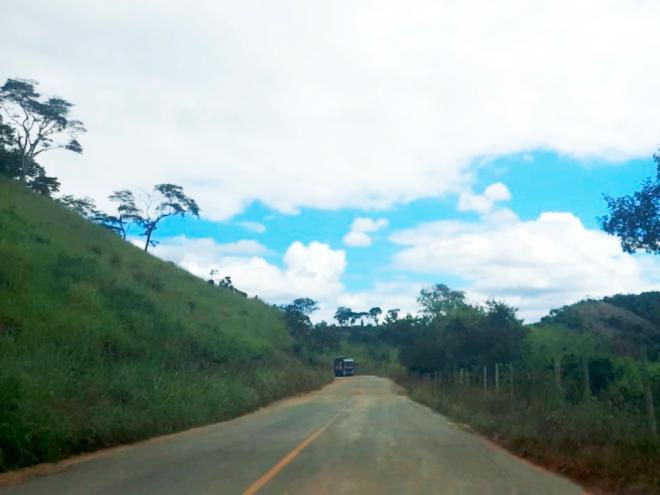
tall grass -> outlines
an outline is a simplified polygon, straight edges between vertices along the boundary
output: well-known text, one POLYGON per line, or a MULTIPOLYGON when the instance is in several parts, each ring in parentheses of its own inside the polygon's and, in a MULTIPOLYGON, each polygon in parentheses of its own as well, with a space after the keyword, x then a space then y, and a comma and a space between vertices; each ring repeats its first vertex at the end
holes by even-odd
POLYGON ((545 393, 539 393, 530 400, 512 397, 508 391, 499 392, 456 384, 443 384, 410 378, 403 382, 413 399, 489 437, 521 455, 608 493, 627 494, 649 494, 660 493, 660 446, 650 438, 643 414, 638 410, 612 407, 610 403, 595 397, 587 401, 574 403, 561 399, 548 388, 545 393))
POLYGON ((177 267, 146 254, 107 231, 88 222, 51 201, 14 184, 0 181, 0 471, 61 458, 69 455, 233 417, 284 396, 315 388, 331 379, 329 369, 298 362, 290 353, 291 340, 279 312, 256 300, 246 299, 228 290, 210 286, 177 267))

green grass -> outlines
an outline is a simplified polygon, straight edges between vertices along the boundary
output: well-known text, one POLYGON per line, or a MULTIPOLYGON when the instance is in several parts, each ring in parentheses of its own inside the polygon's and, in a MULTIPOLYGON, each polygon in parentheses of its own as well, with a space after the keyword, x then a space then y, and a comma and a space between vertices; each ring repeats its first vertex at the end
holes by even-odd
POLYGON ((315 368, 295 361, 290 352, 291 338, 279 313, 263 303, 205 283, 181 269, 145 253, 102 228, 91 224, 49 199, 0 180, 0 471, 132 441, 236 416, 281 397, 315 388, 331 379, 329 369, 315 368))

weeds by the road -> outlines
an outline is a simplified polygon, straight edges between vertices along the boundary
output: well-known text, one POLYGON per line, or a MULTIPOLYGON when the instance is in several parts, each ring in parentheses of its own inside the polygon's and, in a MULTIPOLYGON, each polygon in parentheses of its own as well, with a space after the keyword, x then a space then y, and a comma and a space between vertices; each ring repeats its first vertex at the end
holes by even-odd
POLYGON ((438 411, 457 422, 465 424, 509 449, 513 452, 606 493, 634 495, 649 494, 660 494, 660 445, 649 437, 646 427, 638 414, 627 413, 597 400, 576 404, 550 399, 529 402, 511 398, 510 394, 451 384, 429 383, 415 379, 408 379, 403 382, 413 399, 438 411))
POLYGON ((291 339, 279 312, 263 303, 208 284, 177 267, 146 254, 120 238, 52 202, 17 185, 0 181, 0 471, 42 462, 237 416, 281 397, 319 387, 331 379, 330 369, 299 361, 290 353, 291 339))

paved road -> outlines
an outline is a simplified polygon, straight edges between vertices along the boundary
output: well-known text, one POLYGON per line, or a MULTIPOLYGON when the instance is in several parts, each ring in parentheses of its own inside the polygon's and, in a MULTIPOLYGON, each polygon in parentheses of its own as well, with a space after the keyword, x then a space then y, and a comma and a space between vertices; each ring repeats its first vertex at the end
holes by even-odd
POLYGON ((401 395, 393 383, 385 379, 367 376, 338 379, 320 391, 278 403, 238 419, 114 450, 41 470, 41 475, 28 477, 20 483, 0 488, 1 495, 82 494, 99 495, 122 494, 194 495, 199 494, 440 494, 582 494, 582 489, 566 480, 525 463, 478 437, 454 426, 443 417, 401 395))

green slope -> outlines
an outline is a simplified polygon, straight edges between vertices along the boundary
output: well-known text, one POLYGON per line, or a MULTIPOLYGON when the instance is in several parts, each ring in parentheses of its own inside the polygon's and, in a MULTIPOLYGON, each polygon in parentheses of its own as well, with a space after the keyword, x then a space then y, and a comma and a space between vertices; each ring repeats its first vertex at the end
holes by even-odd
POLYGON ((637 357, 640 351, 640 345, 645 344, 652 359, 657 359, 660 349, 660 292, 648 292, 637 295, 619 295, 607 297, 602 300, 585 300, 552 312, 551 315, 542 319, 541 325, 560 325, 575 331, 590 334, 609 345, 615 354, 637 357))
POLYGON ((282 396, 316 387, 330 378, 327 371, 304 366, 289 355, 290 335, 278 312, 257 300, 247 299, 228 290, 211 286, 169 263, 163 262, 56 204, 17 185, 0 181, 0 471, 37 462, 54 460, 70 454, 139 439, 241 414, 282 396))

